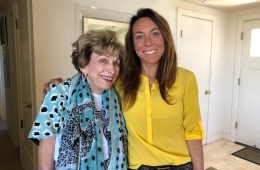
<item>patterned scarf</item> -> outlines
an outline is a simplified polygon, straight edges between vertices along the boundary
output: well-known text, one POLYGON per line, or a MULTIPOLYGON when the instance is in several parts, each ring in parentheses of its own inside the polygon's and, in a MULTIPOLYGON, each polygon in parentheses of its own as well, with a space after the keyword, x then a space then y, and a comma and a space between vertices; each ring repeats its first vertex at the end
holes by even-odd
POLYGON ((39 145, 40 140, 54 136, 59 139, 59 145, 58 158, 55 165, 55 169, 59 170, 104 170, 127 169, 127 132, 119 100, 114 88, 104 91, 102 95, 102 107, 101 111, 97 111, 95 105, 88 83, 83 75, 78 74, 73 77, 57 85, 54 84, 50 86, 50 92, 46 94, 30 133, 29 138, 39 145), (103 150, 102 152, 102 140, 104 136, 108 144, 108 157, 105 161, 103 150))
POLYGON ((84 76, 79 74, 65 81, 60 85, 66 89, 68 98, 65 103, 61 102, 62 108, 66 113, 61 116, 62 121, 60 128, 60 132, 62 136, 58 155, 58 159, 56 163, 56 170, 61 169, 74 170, 78 169, 83 170, 106 170, 127 169, 127 134, 125 124, 118 97, 114 89, 105 90, 102 96, 102 107, 101 111, 97 111, 91 93, 88 83, 84 76), (101 131, 103 131, 105 137, 108 142, 108 152, 109 158, 104 161, 104 155, 102 151, 102 138, 101 131))

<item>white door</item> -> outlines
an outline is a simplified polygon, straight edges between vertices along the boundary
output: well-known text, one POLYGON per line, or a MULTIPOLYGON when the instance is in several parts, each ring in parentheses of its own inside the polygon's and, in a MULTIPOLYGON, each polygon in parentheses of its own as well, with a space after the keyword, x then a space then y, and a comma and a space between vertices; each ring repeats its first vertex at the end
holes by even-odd
POLYGON ((177 43, 178 61, 178 66, 186 68, 190 70, 195 73, 198 85, 199 95, 200 108, 202 117, 203 126, 206 134, 206 138, 203 142, 204 144, 207 143, 208 111, 209 100, 210 88, 210 74, 211 52, 212 42, 213 26, 213 22, 208 15, 199 13, 192 12, 185 10, 180 9, 178 12, 178 39, 177 43))
MULTIPOLYGON (((13 9, 14 23, 17 23, 14 31, 14 35, 16 38, 16 42, 15 46, 16 50, 17 70, 17 74, 18 94, 18 99, 20 126, 20 148, 21 162, 25 170, 33 170, 34 158, 34 154, 33 142, 28 139, 29 130, 32 126, 32 121, 33 123, 32 116, 32 89, 33 91, 31 78, 32 76, 31 65, 32 65, 31 61, 30 46, 30 38, 29 34, 30 34, 28 26, 30 24, 24 23, 19 23, 18 10, 17 4, 13 4, 13 9)), ((27 2, 19 6, 19 10, 23 11, 27 11, 28 5, 27 7, 28 0, 27 2)))
POLYGON ((245 21, 243 25, 243 37, 242 44, 240 76, 239 99, 238 107, 237 130, 237 141, 248 145, 253 146, 260 148, 260 124, 259 126, 260 118, 260 20, 252 20, 250 21, 245 21))

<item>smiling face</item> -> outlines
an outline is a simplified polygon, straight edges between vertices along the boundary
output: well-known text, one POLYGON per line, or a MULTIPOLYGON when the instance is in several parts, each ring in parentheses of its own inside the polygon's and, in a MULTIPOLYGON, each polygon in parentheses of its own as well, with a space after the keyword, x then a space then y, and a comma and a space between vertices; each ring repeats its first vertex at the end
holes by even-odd
POLYGON ((162 35, 157 25, 148 17, 144 17, 139 19, 134 23, 132 31, 133 33, 134 47, 136 52, 140 59, 143 66, 146 65, 158 65, 158 62, 161 58, 163 54, 165 49, 163 36, 162 35))
POLYGON ((102 94, 104 90, 111 88, 111 87, 115 81, 119 73, 120 67, 119 68, 120 62, 119 56, 101 55, 96 54, 98 53, 92 52, 90 59, 90 62, 84 68, 80 68, 80 69, 83 74, 87 74, 87 80, 90 86, 92 92, 98 94, 102 94))

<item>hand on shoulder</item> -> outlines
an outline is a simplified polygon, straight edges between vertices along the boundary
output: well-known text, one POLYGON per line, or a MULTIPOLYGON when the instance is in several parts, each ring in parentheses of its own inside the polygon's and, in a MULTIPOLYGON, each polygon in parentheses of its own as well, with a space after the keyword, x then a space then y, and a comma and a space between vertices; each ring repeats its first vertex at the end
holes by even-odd
POLYGON ((50 84, 58 84, 62 82, 64 80, 61 78, 53 78, 55 79, 51 79, 49 82, 45 83, 44 82, 43 94, 47 94, 45 93, 49 92, 50 88, 49 87, 50 84))

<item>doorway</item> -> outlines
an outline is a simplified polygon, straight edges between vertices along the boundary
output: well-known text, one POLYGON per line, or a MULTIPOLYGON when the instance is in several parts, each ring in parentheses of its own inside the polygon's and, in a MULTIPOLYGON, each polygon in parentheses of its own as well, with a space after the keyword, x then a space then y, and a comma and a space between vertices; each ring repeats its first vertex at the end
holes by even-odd
POLYGON ((15 13, 14 8, 11 8, 9 12, 7 12, 5 16, 6 26, 6 38, 4 46, 0 49, 4 50, 2 51, 3 61, 1 58, 1 81, 4 80, 1 83, 3 91, 1 93, 3 99, 1 102, 5 107, 4 111, 7 118, 2 122, 0 122, 0 136, 1 140, 0 155, 0 169, 23 169, 21 164, 20 157, 19 128, 20 130, 19 124, 18 93, 17 72, 18 74, 17 65, 17 37, 15 23, 15 13))
POLYGON ((8 133, 10 136, 13 144, 17 147, 19 146, 19 121, 18 100, 18 93, 17 88, 18 90, 17 79, 17 66, 16 45, 16 38, 14 21, 14 12, 12 8, 9 13, 8 11, 6 16, 7 36, 7 45, 3 47, 4 53, 4 60, 5 60, 4 64, 5 72, 4 76, 5 78, 5 89, 6 111, 6 120, 8 133))
MULTIPOLYGON (((27 107, 30 100, 24 100, 27 99, 31 99, 31 92, 33 89, 31 85, 31 65, 32 61, 30 60, 31 54, 29 51, 30 47, 28 38, 30 38, 28 29, 25 22, 19 25, 18 10, 18 6, 15 2, 10 10, 6 15, 7 21, 7 34, 8 44, 3 50, 6 55, 5 61, 8 61, 6 65, 5 84, 6 110, 6 116, 8 133, 10 137, 12 142, 16 147, 20 147, 20 154, 21 162, 24 168, 24 169, 33 170, 33 144, 27 138, 28 134, 29 124, 31 127, 32 121, 32 111, 31 107, 27 107), (21 46, 18 45, 22 42, 21 46)), ((27 11, 27 3, 23 3, 25 4, 19 5, 19 10, 22 11, 27 11)), ((25 13, 22 17, 23 21, 27 21, 27 15, 25 13)))

